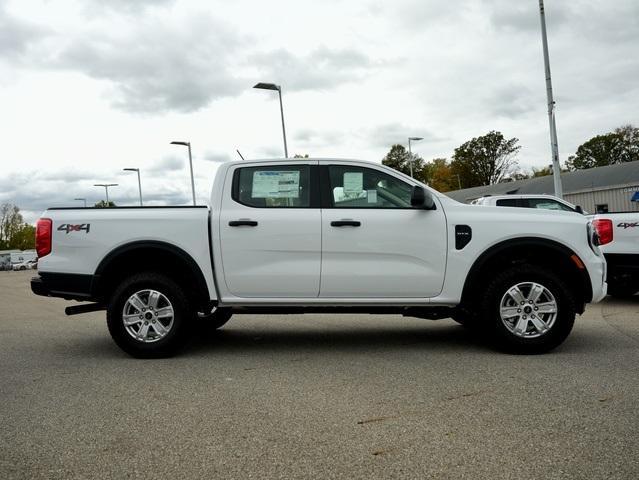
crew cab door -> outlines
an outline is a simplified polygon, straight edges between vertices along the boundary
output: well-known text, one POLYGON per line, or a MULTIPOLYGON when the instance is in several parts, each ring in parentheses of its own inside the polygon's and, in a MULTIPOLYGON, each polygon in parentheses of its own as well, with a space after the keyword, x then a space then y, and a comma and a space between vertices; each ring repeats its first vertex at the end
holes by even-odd
POLYGON ((228 290, 233 296, 253 298, 277 297, 302 298, 317 297, 319 293, 321 249, 321 216, 319 205, 317 162, 272 162, 260 164, 248 163, 232 167, 226 176, 220 215, 220 228, 221 252, 224 280, 228 290))
POLYGON ((416 298, 434 297, 442 291, 447 255, 447 237, 445 216, 438 201, 435 210, 411 208, 412 185, 386 171, 345 163, 320 165, 322 196, 322 267, 320 297, 385 298, 399 297, 416 298))

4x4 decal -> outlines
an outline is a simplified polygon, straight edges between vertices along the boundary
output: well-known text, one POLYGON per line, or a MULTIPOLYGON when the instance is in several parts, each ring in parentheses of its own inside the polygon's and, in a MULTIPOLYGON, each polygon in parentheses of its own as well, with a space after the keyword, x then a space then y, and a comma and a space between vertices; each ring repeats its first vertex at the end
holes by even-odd
POLYGON ((75 232, 84 231, 88 234, 90 230, 90 224, 88 223, 86 224, 62 224, 56 229, 59 231, 64 231, 68 234, 71 232, 75 232))

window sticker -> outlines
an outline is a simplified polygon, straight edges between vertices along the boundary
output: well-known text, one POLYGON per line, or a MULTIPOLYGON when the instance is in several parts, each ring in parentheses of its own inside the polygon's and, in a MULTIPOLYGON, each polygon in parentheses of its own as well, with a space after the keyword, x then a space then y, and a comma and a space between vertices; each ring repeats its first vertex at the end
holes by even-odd
POLYGON ((377 190, 367 190, 367 202, 370 203, 377 203, 377 190))
POLYGON ((251 198, 299 198, 300 171, 255 171, 253 175, 253 180, 251 198))
POLYGON ((343 183, 344 193, 349 194, 355 193, 360 194, 363 190, 363 172, 344 172, 343 177, 343 183))

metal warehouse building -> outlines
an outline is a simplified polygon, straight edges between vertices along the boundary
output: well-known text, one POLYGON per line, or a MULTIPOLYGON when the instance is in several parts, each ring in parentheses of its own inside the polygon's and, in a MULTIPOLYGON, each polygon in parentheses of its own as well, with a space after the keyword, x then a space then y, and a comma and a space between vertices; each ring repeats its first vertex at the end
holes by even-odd
MULTIPOLYGON (((570 172, 561 174, 564 199, 576 205, 580 205, 585 211, 603 213, 619 211, 639 211, 639 161, 570 172)), ((554 194, 553 176, 545 176, 530 179, 510 182, 446 192, 449 197, 464 203, 468 203, 475 199, 489 195, 518 194, 554 194)))

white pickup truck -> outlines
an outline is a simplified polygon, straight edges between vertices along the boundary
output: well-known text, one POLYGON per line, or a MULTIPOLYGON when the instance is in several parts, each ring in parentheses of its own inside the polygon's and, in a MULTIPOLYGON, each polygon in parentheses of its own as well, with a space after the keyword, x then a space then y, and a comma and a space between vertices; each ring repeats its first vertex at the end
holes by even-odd
POLYGON ((612 213, 598 214, 592 217, 600 232, 603 245, 601 249, 607 262, 609 294, 618 297, 630 297, 639 291, 639 212, 620 212, 612 213))
POLYGON ((233 313, 392 313, 431 319, 451 317, 481 333, 502 350, 519 353, 543 353, 562 343, 589 302, 599 302, 606 294, 606 264, 598 246, 600 238, 586 217, 569 213, 489 207, 481 208, 461 204, 394 170, 378 164, 359 161, 322 159, 238 161, 221 165, 214 180, 210 207, 50 208, 38 222, 36 237, 40 274, 31 281, 33 293, 92 303, 67 307, 68 314, 106 309, 108 329, 118 346, 135 357, 168 356, 184 343, 187 333, 207 321, 216 328, 223 325, 233 313))

